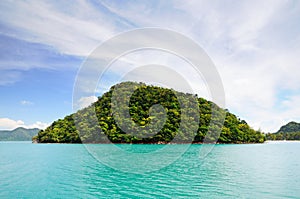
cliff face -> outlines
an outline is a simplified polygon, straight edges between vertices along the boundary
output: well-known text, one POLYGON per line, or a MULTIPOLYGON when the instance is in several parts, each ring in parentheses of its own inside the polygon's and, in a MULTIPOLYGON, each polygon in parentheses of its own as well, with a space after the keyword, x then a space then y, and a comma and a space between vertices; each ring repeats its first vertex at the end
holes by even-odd
POLYGON ((221 143, 247 143, 264 142, 265 138, 262 133, 254 130, 243 120, 238 119, 234 114, 220 108, 214 103, 190 94, 181 93, 170 89, 153 86, 149 86, 142 83, 125 82, 114 86, 106 93, 99 97, 97 101, 90 106, 54 122, 46 129, 39 132, 34 139, 41 143, 107 143, 111 142, 116 143, 167 143, 171 141, 180 143, 191 142, 202 142, 204 138, 206 142, 212 142, 216 140, 221 143), (125 99, 130 99, 126 107, 124 104, 125 99), (118 95, 114 97, 113 92, 118 90, 118 95), (197 108, 191 108, 194 104, 197 108), (134 88, 134 92, 132 94, 132 88, 134 88), (195 99, 193 104, 191 99, 195 99), (217 132, 221 132, 220 137, 217 132))

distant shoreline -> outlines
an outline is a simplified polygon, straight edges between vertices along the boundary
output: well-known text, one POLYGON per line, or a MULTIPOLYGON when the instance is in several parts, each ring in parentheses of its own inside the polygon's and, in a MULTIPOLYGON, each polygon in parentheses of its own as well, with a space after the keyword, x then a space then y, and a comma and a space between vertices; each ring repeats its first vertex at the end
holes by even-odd
POLYGON ((277 143, 275 142, 282 143, 295 142, 300 142, 300 140, 266 140, 265 143, 277 143))
POLYGON ((192 145, 206 145, 210 144, 215 145, 213 144, 220 145, 234 145, 257 144, 267 144, 286 143, 300 143, 300 140, 266 140, 265 142, 261 143, 220 143, 205 143, 201 142, 193 143, 41 143, 29 141, 0 141, 0 143, 21 143, 40 144, 72 144, 81 145, 88 144, 86 145, 99 144, 112 144, 131 145, 183 145, 187 144, 192 145))
POLYGON ((34 144, 113 144, 130 145, 183 145, 187 144, 192 145, 209 145, 207 144, 216 145, 227 145, 232 144, 236 145, 245 144, 263 144, 267 142, 259 143, 255 142, 243 143, 222 143, 218 142, 214 143, 196 142, 181 142, 167 143, 163 142, 155 143, 135 143, 114 143, 110 142, 90 143, 54 143, 56 142, 51 143, 41 142, 43 143, 35 142, 31 142, 34 144))

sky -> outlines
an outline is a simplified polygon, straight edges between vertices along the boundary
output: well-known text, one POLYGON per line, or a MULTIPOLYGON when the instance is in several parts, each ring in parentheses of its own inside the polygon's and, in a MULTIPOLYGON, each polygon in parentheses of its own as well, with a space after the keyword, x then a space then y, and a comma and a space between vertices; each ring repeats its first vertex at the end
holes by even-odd
MULTIPOLYGON (((283 125, 290 121, 300 121, 300 2, 290 0, 216 1, 203 1, 199 0, 183 1, 145 1, 84 0, 72 1, 23 1, 1 0, 0 8, 0 129, 13 129, 20 126, 30 128, 45 128, 54 121, 73 112, 73 94, 74 84, 79 70, 91 53, 102 43, 123 32, 136 29, 152 27, 169 29, 189 37, 199 45, 208 55, 216 66, 224 87, 226 108, 248 122, 254 129, 260 129, 264 132, 275 132, 283 125)), ((138 64, 155 62, 166 64, 173 64, 177 70, 186 70, 184 64, 161 53, 153 52, 141 52, 135 55, 130 55, 123 59, 137 60, 138 64)), ((89 97, 80 99, 81 106, 86 106, 104 92, 116 81, 111 73, 106 76, 108 84, 101 85, 99 90, 89 97)), ((200 81, 193 85, 198 87, 199 95, 206 97, 202 87, 204 83, 200 81)), ((113 73, 124 72, 123 68, 129 67, 124 60, 113 73)))

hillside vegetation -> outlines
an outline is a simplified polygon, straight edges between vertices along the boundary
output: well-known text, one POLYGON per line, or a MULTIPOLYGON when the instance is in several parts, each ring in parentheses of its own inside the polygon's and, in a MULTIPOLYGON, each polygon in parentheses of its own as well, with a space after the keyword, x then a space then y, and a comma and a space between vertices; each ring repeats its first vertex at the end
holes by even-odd
POLYGON ((213 142, 217 139, 219 143, 261 143, 265 141, 265 136, 261 132, 253 130, 247 123, 226 110, 220 108, 215 104, 202 98, 196 96, 175 91, 170 89, 154 86, 149 86, 142 83, 124 82, 114 86, 94 103, 90 106, 65 117, 54 122, 47 128, 41 131, 33 139, 41 143, 106 143, 110 142, 117 143, 167 143, 171 141, 180 143, 191 142, 199 143, 204 142, 213 142), (121 105, 122 103, 131 93, 132 88, 136 89, 130 97, 129 108, 121 105), (117 126, 116 117, 122 113, 126 114, 129 111, 130 117, 120 119, 117 126), (115 97, 117 112, 113 111, 112 97, 115 97), (195 103, 199 110, 193 108, 193 103, 191 99, 195 99, 199 103, 195 103), (117 87, 120 92, 117 96, 113 96, 113 92, 117 87), (162 107, 155 106, 159 103, 162 107), (220 137, 217 132, 221 132, 220 137), (125 127, 128 129, 121 128, 119 127, 125 127), (164 114, 166 117, 164 121, 164 114))
POLYGON ((283 126, 275 133, 269 133, 266 135, 266 139, 269 140, 300 140, 300 123, 295 122, 293 121, 294 122, 289 122, 289 123, 283 126))
POLYGON ((35 128, 33 129, 26 129, 21 127, 13 130, 4 130, 0 131, 0 141, 31 141, 32 137, 38 133, 40 129, 35 128))

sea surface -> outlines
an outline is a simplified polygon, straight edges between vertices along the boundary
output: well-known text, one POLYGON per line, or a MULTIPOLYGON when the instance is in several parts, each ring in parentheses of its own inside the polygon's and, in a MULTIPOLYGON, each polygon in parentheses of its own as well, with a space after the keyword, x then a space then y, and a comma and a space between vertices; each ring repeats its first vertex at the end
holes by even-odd
MULTIPOLYGON (((109 153, 101 153, 101 151, 109 151, 112 145, 92 145, 93 150, 99 150, 98 158, 89 151, 85 145, 75 144, 32 144, 28 142, 0 142, 0 198, 188 198, 300 198, 300 142, 280 142, 260 144, 226 145, 215 145, 205 157, 199 158, 199 152, 204 145, 191 145, 183 155, 175 153, 183 145, 175 145, 169 146, 177 157, 175 161, 159 169, 140 172, 137 164, 136 173, 122 171, 130 162, 138 164, 141 160, 120 161, 117 166, 111 167, 107 161, 104 165, 100 156, 105 156, 109 153)), ((151 145, 117 145, 121 150, 144 153, 152 152, 165 146, 151 145)), ((162 152, 158 161, 150 163, 161 165, 169 155, 162 152)), ((110 159, 118 158, 120 156, 111 154, 110 159)))

